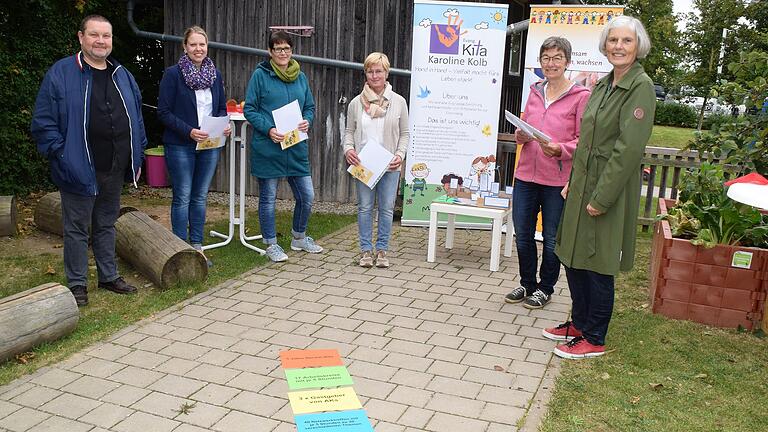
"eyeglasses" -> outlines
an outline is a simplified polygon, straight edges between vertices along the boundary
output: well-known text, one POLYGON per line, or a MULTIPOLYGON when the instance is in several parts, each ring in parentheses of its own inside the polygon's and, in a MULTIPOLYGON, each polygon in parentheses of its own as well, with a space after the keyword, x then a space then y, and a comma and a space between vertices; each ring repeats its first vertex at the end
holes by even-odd
POLYGON ((539 60, 541 64, 544 64, 552 62, 552 63, 559 64, 565 61, 565 57, 561 55, 557 55, 552 57, 546 56, 540 56, 539 60))
POLYGON ((366 74, 369 75, 373 76, 374 75, 385 75, 387 71, 383 70, 370 69, 365 71, 366 74))
POLYGON ((292 48, 290 47, 281 47, 279 48, 273 48, 272 50, 273 52, 282 54, 286 53, 290 54, 292 52, 292 48))

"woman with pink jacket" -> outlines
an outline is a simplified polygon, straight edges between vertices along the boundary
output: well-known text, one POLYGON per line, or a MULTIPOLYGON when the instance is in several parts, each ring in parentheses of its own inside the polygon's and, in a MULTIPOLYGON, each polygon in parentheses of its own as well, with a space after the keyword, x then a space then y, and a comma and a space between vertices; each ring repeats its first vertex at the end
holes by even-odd
POLYGON ((541 44, 539 60, 545 79, 532 85, 522 119, 551 137, 552 142, 538 142, 535 138, 519 129, 515 133, 516 141, 522 145, 518 157, 513 194, 513 219, 519 263, 520 285, 504 297, 506 303, 523 302, 524 307, 531 309, 543 308, 550 301, 560 272, 560 263, 554 252, 555 239, 564 203, 560 193, 570 176, 572 157, 579 139, 580 123, 590 92, 587 88, 569 81, 564 74, 571 61, 571 45, 567 39, 560 37, 549 37, 541 44), (543 235, 544 239, 541 265, 537 276, 537 250, 534 238, 536 228, 537 216, 541 210, 542 215, 543 235))

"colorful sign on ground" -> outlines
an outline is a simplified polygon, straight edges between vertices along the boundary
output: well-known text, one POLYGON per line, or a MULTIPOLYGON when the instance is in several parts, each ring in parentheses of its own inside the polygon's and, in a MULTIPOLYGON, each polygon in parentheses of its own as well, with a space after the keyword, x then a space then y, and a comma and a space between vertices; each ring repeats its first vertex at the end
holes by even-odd
POLYGON ((445 193, 443 183, 449 184, 451 178, 461 177, 479 183, 495 172, 498 124, 507 20, 507 4, 493 4, 415 0, 414 9, 410 110, 411 136, 406 163, 404 198, 402 225, 427 225, 429 220, 429 206, 433 199, 445 193))
POLYGON ((288 369, 284 370, 288 384, 290 390, 294 390, 312 388, 323 388, 353 385, 353 381, 345 366, 329 366, 331 367, 288 369))
POLYGON ((337 350, 288 350, 280 352, 281 366, 285 369, 313 367, 336 366, 343 366, 343 363, 337 350))
POLYGON ((342 388, 288 392, 289 401, 295 415, 328 411, 336 411, 358 409, 363 408, 353 388, 351 387, 344 387, 342 388))
POLYGON ((353 410, 349 411, 299 415, 295 416, 295 420, 298 432, 372 432, 374 431, 364 410, 353 410))

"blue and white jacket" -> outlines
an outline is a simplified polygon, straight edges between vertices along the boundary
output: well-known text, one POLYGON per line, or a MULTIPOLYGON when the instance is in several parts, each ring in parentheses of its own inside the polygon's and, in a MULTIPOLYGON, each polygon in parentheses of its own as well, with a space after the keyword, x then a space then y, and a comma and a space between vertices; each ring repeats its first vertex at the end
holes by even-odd
MULTIPOLYGON (((84 61, 82 51, 75 55, 64 58, 56 62, 47 72, 37 95, 31 126, 31 133, 37 144, 38 151, 49 160, 52 180, 62 191, 85 196, 93 196, 99 194, 94 167, 87 141, 90 115, 90 104, 92 85, 92 77, 91 66, 84 61)), ((146 146, 147 140, 141 110, 141 95, 136 82, 131 73, 110 57, 107 61, 114 67, 112 78, 120 95, 129 119, 131 146, 131 168, 132 180, 135 187, 143 159, 143 150, 146 146)))

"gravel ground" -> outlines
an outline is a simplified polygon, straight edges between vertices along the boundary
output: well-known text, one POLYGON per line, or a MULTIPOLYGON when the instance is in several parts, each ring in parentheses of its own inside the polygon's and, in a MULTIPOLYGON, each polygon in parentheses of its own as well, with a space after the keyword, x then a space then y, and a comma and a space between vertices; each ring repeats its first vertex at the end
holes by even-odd
MULTIPOLYGON (((341 214, 353 215, 357 213, 357 203, 324 202, 314 201, 312 211, 316 213, 341 214)), ((139 189, 127 188, 129 196, 158 198, 171 200, 171 188, 151 188, 141 185, 139 189)), ((227 206, 229 202, 229 194, 221 192, 209 192, 208 197, 208 203, 227 206)), ((294 201, 278 199, 276 202, 276 207, 278 211, 292 211, 294 207, 294 201)), ((248 209, 256 209, 258 205, 259 200, 257 196, 246 195, 246 203, 248 209)), ((235 200, 237 205, 239 205, 239 195, 237 195, 235 200)))

